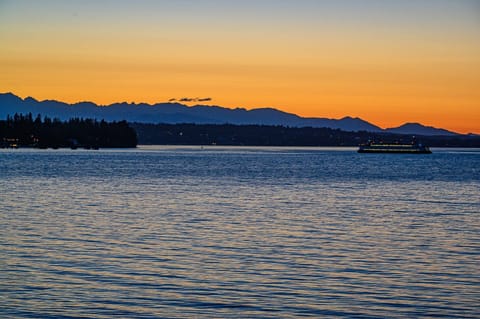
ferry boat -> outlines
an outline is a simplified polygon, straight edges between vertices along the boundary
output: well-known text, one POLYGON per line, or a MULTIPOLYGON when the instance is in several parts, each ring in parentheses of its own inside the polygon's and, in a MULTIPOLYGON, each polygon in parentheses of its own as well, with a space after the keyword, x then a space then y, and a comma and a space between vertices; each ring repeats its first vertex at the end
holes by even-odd
POLYGON ((370 143, 360 145, 357 153, 391 153, 414 154, 430 154, 432 153, 428 146, 423 145, 415 142, 411 144, 397 144, 393 143, 389 144, 368 142, 370 143))

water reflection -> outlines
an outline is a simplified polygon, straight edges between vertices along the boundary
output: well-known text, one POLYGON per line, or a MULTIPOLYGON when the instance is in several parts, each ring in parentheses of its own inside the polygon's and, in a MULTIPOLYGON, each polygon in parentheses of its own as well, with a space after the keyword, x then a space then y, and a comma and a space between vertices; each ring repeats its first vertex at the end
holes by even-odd
POLYGON ((479 162, 479 155, 433 154, 431 163, 405 156, 400 164, 392 157, 369 158, 368 162, 353 152, 242 150, 201 153, 171 150, 81 152, 19 152, 0 157, 1 167, 9 167, 1 179, 0 223, 5 226, 0 237, 0 271, 2 307, 0 314, 9 317, 74 317, 107 318, 114 316, 143 318, 166 317, 276 318, 317 317, 476 317, 478 313, 479 289, 479 176, 470 172, 479 162), (373 165, 381 165, 375 170, 366 170, 373 165))

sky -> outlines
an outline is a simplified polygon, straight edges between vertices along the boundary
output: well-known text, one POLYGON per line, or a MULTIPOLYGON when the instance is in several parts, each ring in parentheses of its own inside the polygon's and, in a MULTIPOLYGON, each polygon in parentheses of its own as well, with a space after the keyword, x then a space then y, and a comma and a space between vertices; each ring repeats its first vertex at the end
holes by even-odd
POLYGON ((155 103, 184 98, 210 99, 207 104, 246 108, 272 107, 307 117, 341 118, 345 116, 359 117, 384 128, 397 126, 407 122, 418 122, 463 133, 480 133, 480 0, 331 0, 175 0, 137 1, 111 0, 0 0, 0 92, 11 92, 22 97, 31 96, 39 100, 54 99, 67 102, 92 101, 103 105, 122 101, 155 103))

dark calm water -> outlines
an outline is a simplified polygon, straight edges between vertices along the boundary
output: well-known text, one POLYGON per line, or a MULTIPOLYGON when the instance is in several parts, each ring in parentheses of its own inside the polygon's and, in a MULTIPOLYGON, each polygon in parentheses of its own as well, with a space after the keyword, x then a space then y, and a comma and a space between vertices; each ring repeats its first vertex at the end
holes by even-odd
POLYGON ((480 318, 480 150, 435 150, 433 155, 391 155, 357 154, 354 149, 220 148, 143 147, 135 150, 0 150, 0 318, 296 318, 300 317, 377 318, 480 318))

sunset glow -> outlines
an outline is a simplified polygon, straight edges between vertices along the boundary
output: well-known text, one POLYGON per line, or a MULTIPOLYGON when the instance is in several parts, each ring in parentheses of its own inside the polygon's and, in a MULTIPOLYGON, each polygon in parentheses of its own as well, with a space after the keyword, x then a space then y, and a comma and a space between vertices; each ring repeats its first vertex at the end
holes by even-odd
POLYGON ((287 1, 186 1, 21 1, 0 1, 0 92, 11 92, 23 97, 32 96, 40 100, 55 99, 67 102, 89 101, 104 104, 122 101, 155 103, 186 97, 210 97, 208 104, 244 108, 272 107, 303 116, 338 118, 346 116, 359 117, 384 128, 401 125, 406 122, 418 122, 463 133, 480 133, 480 3, 474 0, 374 1, 287 1))

